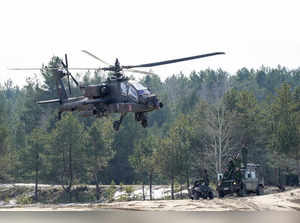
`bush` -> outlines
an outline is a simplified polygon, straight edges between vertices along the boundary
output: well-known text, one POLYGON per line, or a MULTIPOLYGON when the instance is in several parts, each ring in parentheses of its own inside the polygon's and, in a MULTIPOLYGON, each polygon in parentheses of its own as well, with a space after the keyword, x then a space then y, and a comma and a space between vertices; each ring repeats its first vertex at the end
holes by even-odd
POLYGON ((134 192, 133 187, 129 185, 125 187, 125 191, 127 196, 127 200, 130 200, 133 192, 134 192))
POLYGON ((34 203, 33 202, 33 201, 32 197, 28 196, 22 196, 17 198, 17 203, 20 204, 25 205, 34 203))
POLYGON ((110 202, 114 200, 114 195, 117 189, 116 188, 115 182, 113 181, 112 180, 111 184, 107 190, 106 190, 104 195, 110 202))

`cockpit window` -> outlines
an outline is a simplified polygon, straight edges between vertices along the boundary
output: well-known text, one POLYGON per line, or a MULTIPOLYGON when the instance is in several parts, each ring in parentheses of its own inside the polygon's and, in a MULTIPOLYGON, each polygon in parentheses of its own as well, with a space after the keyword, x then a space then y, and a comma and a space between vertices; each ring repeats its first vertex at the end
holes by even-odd
POLYGON ((130 86, 128 91, 128 95, 130 96, 136 100, 138 100, 138 98, 136 90, 131 86, 130 86))
POLYGON ((121 95, 127 96, 128 87, 125 83, 121 83, 121 95))
POLYGON ((145 87, 141 84, 137 82, 131 82, 132 85, 138 90, 143 90, 148 88, 145 87))
POLYGON ((137 91, 138 93, 138 95, 150 94, 150 92, 146 87, 141 84, 137 82, 131 82, 131 83, 137 91))

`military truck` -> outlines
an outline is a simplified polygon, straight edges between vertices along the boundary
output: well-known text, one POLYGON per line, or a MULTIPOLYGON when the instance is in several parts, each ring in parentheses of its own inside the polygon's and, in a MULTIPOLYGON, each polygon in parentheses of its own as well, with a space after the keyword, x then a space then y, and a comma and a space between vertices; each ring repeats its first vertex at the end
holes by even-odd
POLYGON ((235 193, 239 196, 244 196, 252 192, 257 194, 258 195, 263 195, 264 193, 264 178, 263 178, 260 170, 260 166, 252 163, 247 163, 245 166, 245 164, 240 167, 236 167, 236 168, 233 172, 233 173, 228 176, 223 178, 217 188, 218 193, 220 198, 222 198, 226 195, 235 193))

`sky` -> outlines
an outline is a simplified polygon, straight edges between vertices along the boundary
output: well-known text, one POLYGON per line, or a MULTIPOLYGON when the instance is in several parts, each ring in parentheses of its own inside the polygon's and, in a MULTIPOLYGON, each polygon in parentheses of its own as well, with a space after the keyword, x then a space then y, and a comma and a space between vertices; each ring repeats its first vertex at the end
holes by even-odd
POLYGON ((21 86, 25 84, 26 77, 39 72, 23 71, 7 71, 11 67, 39 67, 43 64, 47 64, 53 55, 62 57, 67 52, 70 67, 99 67, 104 66, 96 60, 80 51, 88 50, 109 63, 114 63, 115 57, 119 58, 121 65, 131 65, 190 56, 219 51, 223 51, 227 54, 218 56, 152 68, 152 71, 160 75, 163 80, 169 76, 181 72, 188 74, 194 70, 198 71, 209 68, 214 69, 220 68, 233 74, 239 69, 243 67, 258 69, 263 65, 273 67, 280 65, 293 69, 300 67, 300 30, 299 26, 300 16, 299 10, 300 2, 289 0, 280 1, 256 0, 184 0, 147 0, 99 0, 95 1, 89 0, 76 1, 66 0, 1 0, 0 5, 0 83, 10 78, 15 83, 21 86))

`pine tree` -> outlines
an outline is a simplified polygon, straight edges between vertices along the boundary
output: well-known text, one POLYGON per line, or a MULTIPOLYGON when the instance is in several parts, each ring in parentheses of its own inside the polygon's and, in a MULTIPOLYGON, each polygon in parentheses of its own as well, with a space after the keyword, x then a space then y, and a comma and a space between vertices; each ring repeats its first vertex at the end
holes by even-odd
POLYGON ((115 133, 112 127, 112 123, 111 119, 97 119, 88 130, 88 145, 86 150, 88 157, 88 169, 91 174, 96 185, 96 199, 99 200, 100 198, 100 190, 99 185, 100 181, 99 176, 108 165, 110 160, 114 157, 115 153, 113 146, 114 135, 115 133))
POLYGON ((78 183, 79 182, 86 177, 86 164, 85 166, 86 154, 85 149, 87 141, 87 135, 83 127, 73 114, 67 112, 58 123, 57 121, 56 128, 52 131, 51 138, 50 159, 52 176, 56 176, 56 181, 61 184, 64 190, 69 196, 69 201, 73 200, 72 199, 72 189, 74 182, 78 183))

